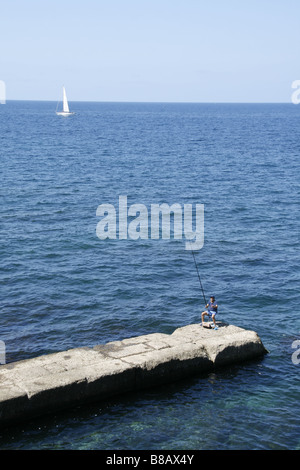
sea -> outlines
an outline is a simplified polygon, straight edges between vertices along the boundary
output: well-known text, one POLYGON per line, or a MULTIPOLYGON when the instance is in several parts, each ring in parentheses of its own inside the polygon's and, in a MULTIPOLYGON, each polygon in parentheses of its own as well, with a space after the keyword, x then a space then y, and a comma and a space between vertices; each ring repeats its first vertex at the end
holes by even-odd
POLYGON ((300 359, 299 212, 300 106, 292 104, 243 104, 70 102, 70 109, 76 113, 66 118, 55 115, 56 103, 49 101, 8 101, 0 107, 1 209, 0 281, 1 287, 0 339, 7 363, 74 348, 94 345, 152 333, 170 333, 183 326, 200 322, 205 299, 214 294, 219 305, 218 320, 257 332, 268 352, 265 356, 170 384, 124 395, 34 419, 0 431, 0 448, 10 450, 275 450, 300 450, 300 359), (118 236, 119 202, 121 195, 129 207, 142 204, 149 212, 153 204, 200 206, 204 211, 203 245, 194 251, 196 266, 182 230, 182 238, 176 237, 171 227, 169 238, 164 237, 118 236), (98 238, 97 228, 101 218, 97 209, 104 204, 116 211, 116 237, 98 238), (202 282, 201 291, 196 265, 202 282))

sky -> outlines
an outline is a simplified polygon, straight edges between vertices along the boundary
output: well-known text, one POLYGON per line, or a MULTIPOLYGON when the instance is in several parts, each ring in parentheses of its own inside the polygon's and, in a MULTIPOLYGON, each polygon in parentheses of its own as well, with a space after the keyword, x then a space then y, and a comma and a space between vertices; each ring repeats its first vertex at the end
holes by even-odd
POLYGON ((300 0, 294 0, 0 0, 0 80, 5 83, 7 100, 57 100, 61 98, 61 87, 65 84, 69 101, 182 102, 291 102, 292 82, 300 79, 300 56, 299 52, 300 36, 300 0))

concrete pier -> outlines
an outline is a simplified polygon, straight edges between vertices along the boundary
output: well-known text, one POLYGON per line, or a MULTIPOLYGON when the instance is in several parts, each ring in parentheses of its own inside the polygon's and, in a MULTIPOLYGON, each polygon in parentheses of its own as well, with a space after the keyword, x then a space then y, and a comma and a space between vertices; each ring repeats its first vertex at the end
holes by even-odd
POLYGON ((219 330, 203 328, 198 323, 176 329, 171 335, 157 333, 111 342, 91 348, 87 347, 73 349, 0 366, 0 426, 4 426, 44 414, 50 413, 82 403, 104 399, 126 392, 135 391, 181 379, 226 365, 260 357, 267 352, 256 332, 247 330, 231 325, 219 323, 219 330))

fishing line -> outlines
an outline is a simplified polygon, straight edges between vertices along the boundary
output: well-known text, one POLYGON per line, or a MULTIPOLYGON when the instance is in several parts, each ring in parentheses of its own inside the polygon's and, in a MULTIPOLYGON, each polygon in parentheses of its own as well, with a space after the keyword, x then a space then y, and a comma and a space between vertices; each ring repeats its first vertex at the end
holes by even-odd
POLYGON ((197 272, 200 285, 203 297, 205 304, 206 305, 207 305, 207 301, 206 300, 204 291, 201 280, 199 272, 195 258, 194 252, 192 248, 191 249, 192 253, 197 272))

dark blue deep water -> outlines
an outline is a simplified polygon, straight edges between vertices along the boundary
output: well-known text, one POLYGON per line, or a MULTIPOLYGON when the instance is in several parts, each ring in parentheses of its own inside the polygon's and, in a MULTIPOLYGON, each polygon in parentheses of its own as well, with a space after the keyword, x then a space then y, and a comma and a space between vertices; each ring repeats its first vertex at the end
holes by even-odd
POLYGON ((170 333, 180 326, 200 321, 203 301, 191 252, 186 250, 184 240, 101 240, 96 236, 97 207, 106 202, 117 208, 119 195, 127 196, 129 205, 138 203, 150 208, 153 203, 204 204, 205 218, 204 247, 195 254, 206 295, 214 294, 219 304, 219 319, 257 331, 269 353, 262 359, 159 388, 125 396, 44 418, 1 432, 0 447, 6 449, 300 449, 299 355, 293 347, 300 334, 299 315, 299 203, 300 107, 292 104, 206 104, 70 103, 75 116, 64 118, 55 115, 56 102, 9 102, 0 106, 1 210, 0 282, 1 293, 0 340, 5 342, 7 363, 53 352, 156 332, 170 333))

